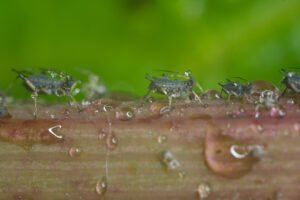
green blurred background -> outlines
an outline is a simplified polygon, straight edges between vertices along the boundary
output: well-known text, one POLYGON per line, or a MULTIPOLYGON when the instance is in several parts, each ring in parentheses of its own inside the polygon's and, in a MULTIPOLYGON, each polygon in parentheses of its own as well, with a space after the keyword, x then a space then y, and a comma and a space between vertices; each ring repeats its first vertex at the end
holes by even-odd
MULTIPOLYGON (((6 89, 15 76, 10 70, 14 68, 21 69, 37 67, 44 67, 58 69, 71 73, 77 78, 84 79, 82 75, 74 70, 74 67, 84 68, 92 71, 101 76, 108 86, 109 90, 117 90, 126 91, 141 96, 145 94, 149 83, 144 77, 146 72, 153 73, 153 69, 166 69, 181 72, 191 68, 195 78, 205 89, 212 88, 220 89, 216 83, 234 76, 239 76, 249 80, 260 79, 270 80, 279 86, 281 76, 278 70, 283 67, 300 67, 300 0, 85 0, 54 0, 50 1, 24 0, 13 0, 11 1, 2 1, 0 5, 0 87, 6 89)), ((13 90, 13 96, 29 95, 21 86, 20 81, 13 90)))

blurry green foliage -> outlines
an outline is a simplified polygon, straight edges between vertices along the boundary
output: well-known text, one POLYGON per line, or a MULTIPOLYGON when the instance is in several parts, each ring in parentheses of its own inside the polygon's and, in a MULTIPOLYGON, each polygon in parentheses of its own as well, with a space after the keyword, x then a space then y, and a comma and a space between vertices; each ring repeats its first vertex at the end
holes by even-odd
MULTIPOLYGON (((233 76, 239 76, 249 80, 260 79, 270 80, 279 86, 281 76, 278 70, 283 67, 300 67, 300 0, 294 0, 85 0, 47 0, 43 1, 29 0, 1 1, 0 12, 0 87, 5 89, 16 75, 9 70, 13 68, 21 69, 37 67, 49 67, 62 70, 74 74, 76 78, 84 79, 83 75, 77 72, 72 68, 77 67, 88 69, 100 75, 107 84, 110 90, 117 90, 126 91, 139 95, 146 94, 148 81, 144 79, 145 72, 154 73, 152 69, 166 69, 176 71, 192 70, 195 77, 205 89, 212 88, 219 88, 217 83, 233 76)), ((13 91, 13 95, 20 96, 29 95, 18 83, 13 91)))

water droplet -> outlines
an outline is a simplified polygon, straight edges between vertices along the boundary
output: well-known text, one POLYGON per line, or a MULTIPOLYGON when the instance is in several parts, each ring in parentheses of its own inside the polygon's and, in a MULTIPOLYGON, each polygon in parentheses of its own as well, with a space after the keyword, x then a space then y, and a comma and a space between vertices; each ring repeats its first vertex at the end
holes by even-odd
POLYGON ((259 124, 261 123, 255 122, 252 124, 251 125, 251 130, 255 133, 260 134, 264 132, 264 128, 263 125, 259 124))
POLYGON ((99 132, 98 137, 101 141, 102 140, 106 138, 107 137, 107 133, 103 130, 105 129, 101 129, 99 132))
POLYGON ((171 170, 172 171, 176 170, 180 170, 181 166, 179 162, 170 151, 166 150, 164 151, 162 151, 160 155, 160 159, 161 161, 165 166, 167 170, 171 170))
POLYGON ((113 107, 109 105, 103 105, 103 107, 102 108, 104 112, 108 112, 113 109, 113 107))
POLYGON ((111 133, 111 134, 107 136, 106 143, 107 148, 111 150, 115 149, 117 145, 118 141, 116 135, 115 137, 114 133, 111 133))
POLYGON ((119 109, 118 109, 115 114, 116 119, 118 119, 124 121, 130 120, 134 118, 134 112, 132 108, 128 107, 123 107, 119 109))
POLYGON ((210 100, 217 99, 221 99, 222 97, 221 93, 219 91, 215 90, 208 90, 204 92, 203 97, 210 100))
POLYGON ((199 185, 197 189, 197 191, 199 199, 204 199, 208 198, 211 192, 211 186, 209 184, 203 183, 199 185))
POLYGON ((72 158, 75 157, 79 156, 81 153, 81 151, 79 147, 71 147, 69 151, 70 158, 71 156, 72 158))
POLYGON ((274 118, 278 117, 282 117, 286 116, 286 111, 282 108, 276 107, 272 107, 270 111, 270 116, 274 118))
POLYGON ((107 189, 108 185, 106 177, 102 177, 101 180, 98 181, 95 188, 98 195, 99 195, 103 196, 107 191, 107 189))
POLYGON ((259 118, 261 114, 259 110, 256 110, 254 113, 255 120, 256 119, 258 119, 259 118))
POLYGON ((243 152, 242 152, 236 148, 230 148, 234 145, 241 146, 245 146, 242 141, 239 141, 227 135, 223 135, 219 129, 214 125, 209 125, 208 129, 206 133, 204 154, 206 162, 210 170, 217 175, 223 176, 229 178, 238 178, 246 174, 251 170, 253 165, 259 160, 251 156, 247 156, 243 157, 243 152), (237 159, 241 157, 243 159, 237 159))
POLYGON ((53 129, 59 128, 59 129, 63 127, 60 125, 56 125, 56 126, 49 128, 48 131, 57 138, 60 139, 64 138, 62 137, 64 136, 58 135, 55 133, 54 133, 53 129))
POLYGON ((55 115, 51 114, 50 117, 52 119, 56 118, 55 117, 55 115))
POLYGON ((292 105, 296 104, 294 103, 296 102, 292 99, 288 99, 287 102, 287 104, 292 105))
POLYGON ((166 142, 167 140, 167 136, 163 135, 159 135, 157 139, 158 143, 161 143, 159 144, 166 142))

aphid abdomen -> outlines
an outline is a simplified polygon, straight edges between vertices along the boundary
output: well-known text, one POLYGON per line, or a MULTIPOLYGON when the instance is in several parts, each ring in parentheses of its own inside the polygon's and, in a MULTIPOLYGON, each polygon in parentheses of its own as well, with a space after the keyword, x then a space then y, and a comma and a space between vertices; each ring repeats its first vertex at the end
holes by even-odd
MULTIPOLYGON (((35 75, 31 75, 27 78, 30 82, 36 89, 39 94, 54 94, 57 89, 62 85, 62 81, 48 77, 47 75, 41 74, 33 74, 35 75)), ((32 91, 32 89, 30 86, 29 88, 26 82, 25 83, 26 88, 32 91)))
POLYGON ((300 75, 296 74, 298 75, 294 75, 293 77, 288 78, 288 85, 290 86, 286 86, 292 89, 296 92, 299 93, 300 91, 300 75))

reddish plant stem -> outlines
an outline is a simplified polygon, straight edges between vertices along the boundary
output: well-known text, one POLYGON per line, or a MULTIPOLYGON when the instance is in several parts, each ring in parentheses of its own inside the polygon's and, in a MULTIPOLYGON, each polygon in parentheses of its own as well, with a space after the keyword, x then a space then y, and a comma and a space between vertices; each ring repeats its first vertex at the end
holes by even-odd
POLYGON ((280 103, 285 112, 285 116, 270 115, 271 109, 260 109, 260 117, 256 118, 255 106, 237 101, 213 100, 204 102, 206 106, 180 101, 175 102, 173 110, 169 113, 160 114, 167 101, 158 101, 141 107, 139 101, 123 102, 103 99, 93 103, 80 112, 65 105, 40 105, 38 119, 34 119, 32 112, 32 105, 15 105, 8 108, 11 118, 1 119, 0 130, 0 199, 163 199, 199 199, 198 186, 203 184, 210 188, 207 199, 300 199, 300 176, 298 172, 300 165, 300 117, 299 105, 287 103, 288 99, 281 99, 280 103), (160 156, 163 151, 171 152, 181 166, 173 170, 169 169, 160 156), (105 176, 107 182, 106 191, 101 194, 101 182, 105 176), (52 130, 55 135, 48 131, 52 127, 57 127, 52 130))

